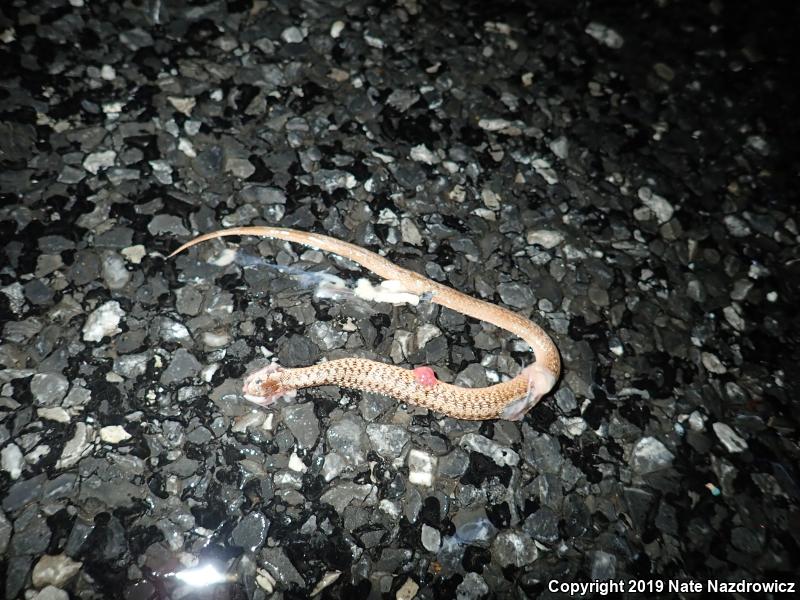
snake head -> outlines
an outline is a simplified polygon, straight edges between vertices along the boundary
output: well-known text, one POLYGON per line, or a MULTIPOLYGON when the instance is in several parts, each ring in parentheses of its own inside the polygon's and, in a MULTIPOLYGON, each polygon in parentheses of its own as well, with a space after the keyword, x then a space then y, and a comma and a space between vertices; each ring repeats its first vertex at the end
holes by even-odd
POLYGON ((526 394, 509 403, 501 412, 498 417, 505 420, 516 421, 521 420, 530 409, 538 403, 540 399, 552 389, 556 381, 556 377, 548 370, 535 363, 523 369, 521 376, 527 377, 528 383, 526 394))
POLYGON ((265 407, 273 404, 279 399, 292 400, 296 395, 296 389, 286 387, 282 384, 277 374, 284 370, 276 363, 270 363, 270 364, 248 375, 245 379, 243 385, 243 395, 246 400, 265 407))

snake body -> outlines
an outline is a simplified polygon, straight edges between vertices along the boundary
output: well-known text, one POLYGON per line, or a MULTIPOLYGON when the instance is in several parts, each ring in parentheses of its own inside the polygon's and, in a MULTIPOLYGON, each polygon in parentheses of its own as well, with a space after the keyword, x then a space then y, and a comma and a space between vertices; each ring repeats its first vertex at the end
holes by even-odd
POLYGON ((307 367, 284 369, 272 364, 245 377, 243 393, 249 400, 266 405, 299 389, 325 385, 335 385, 351 389, 375 392, 456 418, 469 420, 502 419, 519 420, 554 386, 560 374, 561 362, 557 348, 550 336, 534 322, 502 307, 476 299, 395 264, 373 252, 356 245, 323 235, 285 228, 256 226, 229 228, 204 234, 185 243, 168 256, 173 256, 203 241, 228 236, 252 235, 298 243, 352 260, 383 279, 396 282, 405 292, 428 298, 432 302, 507 330, 526 341, 536 355, 536 362, 526 367, 513 379, 483 388, 464 388, 436 380, 430 367, 407 369, 367 359, 353 358, 334 360, 307 367))

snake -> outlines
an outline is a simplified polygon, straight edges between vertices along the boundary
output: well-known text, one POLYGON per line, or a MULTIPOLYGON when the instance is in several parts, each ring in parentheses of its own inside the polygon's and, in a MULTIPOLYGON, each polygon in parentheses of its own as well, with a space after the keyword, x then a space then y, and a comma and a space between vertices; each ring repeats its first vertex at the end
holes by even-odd
POLYGON ((274 362, 244 377, 242 393, 247 400, 263 406, 270 406, 280 399, 292 399, 300 389, 331 385, 366 392, 374 392, 457 419, 470 420, 521 420, 539 400, 553 389, 561 373, 561 361, 557 346, 547 332, 534 322, 504 307, 475 298, 396 264, 376 253, 354 244, 325 235, 282 227, 262 226, 244 226, 222 229, 203 234, 185 243, 171 253, 170 258, 204 241, 231 236, 255 236, 296 243, 351 260, 391 284, 389 288, 404 297, 421 298, 476 319, 490 323, 511 333, 525 341, 533 352, 536 361, 523 368, 515 377, 486 387, 466 388, 439 380, 431 367, 422 366, 411 369, 364 358, 354 357, 325 361, 309 367, 284 368, 274 362))

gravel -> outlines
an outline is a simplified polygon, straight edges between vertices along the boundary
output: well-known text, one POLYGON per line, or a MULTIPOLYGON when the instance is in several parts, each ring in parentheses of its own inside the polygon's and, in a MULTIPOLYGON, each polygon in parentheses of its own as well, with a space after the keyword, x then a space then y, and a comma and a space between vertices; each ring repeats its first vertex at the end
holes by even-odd
POLYGON ((798 7, 646 2, 615 7, 517 3, 482 6, 405 0, 397 3, 71 2, 5 3, 0 10, 2 112, 0 116, 0 542, 0 597, 47 599, 192 595, 181 579, 218 574, 202 595, 249 598, 546 598, 553 580, 787 581, 796 578, 800 492, 797 403, 799 238, 796 193, 800 137, 794 31, 798 7), (528 347, 509 333, 424 301, 403 307, 314 293, 322 272, 352 284, 367 272, 321 251, 247 237, 210 242, 167 260, 178 244, 201 232, 237 225, 276 225, 327 234, 380 253, 405 268, 531 318, 554 336, 565 368, 557 387, 519 422, 461 422, 375 394, 322 386, 265 409, 242 399, 242 377, 273 359, 290 368, 356 355, 406 367, 431 366, 441 381, 479 387, 507 380, 533 358, 528 347))

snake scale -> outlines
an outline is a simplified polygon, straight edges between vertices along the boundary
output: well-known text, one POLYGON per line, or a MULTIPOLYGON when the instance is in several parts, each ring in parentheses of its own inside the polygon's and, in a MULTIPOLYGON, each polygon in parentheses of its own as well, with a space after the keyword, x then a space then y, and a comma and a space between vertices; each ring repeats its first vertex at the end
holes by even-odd
POLYGON ((292 396, 297 389, 326 385, 335 385, 351 389, 376 392, 459 419, 472 420, 496 419, 519 420, 555 385, 561 370, 561 362, 557 347, 549 335, 534 322, 505 308, 477 299, 404 268, 362 247, 324 235, 279 227, 253 226, 223 229, 199 236, 185 243, 169 255, 171 257, 201 242, 221 237, 251 235, 293 242, 338 255, 353 261, 392 284, 405 295, 412 294, 476 319, 482 320, 504 329, 525 340, 533 350, 536 361, 510 380, 482 388, 464 388, 439 381, 430 367, 407 369, 367 359, 349 358, 328 361, 313 366, 298 368, 282 368, 274 363, 246 376, 242 393, 248 400, 266 406, 283 396, 292 396))

